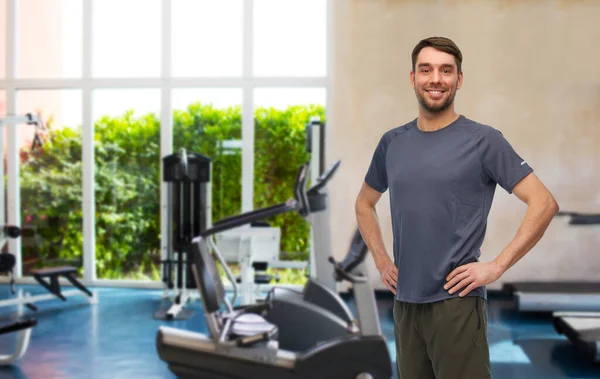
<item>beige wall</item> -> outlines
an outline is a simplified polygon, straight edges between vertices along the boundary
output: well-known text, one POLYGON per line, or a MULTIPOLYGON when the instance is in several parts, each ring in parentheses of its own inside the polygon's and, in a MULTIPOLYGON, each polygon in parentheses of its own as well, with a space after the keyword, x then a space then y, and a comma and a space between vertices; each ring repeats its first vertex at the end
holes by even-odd
MULTIPOLYGON (((532 167, 557 198, 562 210, 600 210, 600 51, 596 46, 600 36, 597 21, 600 17, 600 1, 516 1, 334 0, 334 47, 332 120, 328 137, 328 160, 342 159, 342 169, 331 186, 332 242, 336 256, 341 256, 356 225, 353 205, 376 144, 383 133, 416 117, 417 103, 409 83, 410 53, 420 39, 435 35, 449 36, 458 44, 464 55, 464 82, 456 101, 457 111, 474 120, 491 125, 500 130, 532 167)), ((502 280, 600 279, 600 227, 568 227, 563 219, 555 219, 542 240, 529 254, 503 276, 502 280)), ((482 261, 493 259, 513 237, 526 210, 525 204, 499 187, 488 221, 488 233, 482 249, 482 261)), ((386 192, 378 209, 388 252, 392 247, 389 200, 386 192)))

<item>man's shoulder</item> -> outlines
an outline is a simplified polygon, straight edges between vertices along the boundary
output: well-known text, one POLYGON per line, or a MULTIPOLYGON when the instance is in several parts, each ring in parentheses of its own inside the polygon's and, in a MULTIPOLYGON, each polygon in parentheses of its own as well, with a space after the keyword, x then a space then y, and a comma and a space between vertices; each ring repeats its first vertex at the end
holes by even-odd
POLYGON ((415 119, 403 125, 395 127, 396 128, 391 129, 384 133, 382 139, 388 144, 397 137, 405 133, 414 127, 416 123, 416 119, 415 119))
POLYGON ((494 127, 487 124, 481 123, 461 115, 458 126, 459 129, 471 135, 473 138, 478 139, 493 137, 498 134, 502 134, 499 130, 494 127))

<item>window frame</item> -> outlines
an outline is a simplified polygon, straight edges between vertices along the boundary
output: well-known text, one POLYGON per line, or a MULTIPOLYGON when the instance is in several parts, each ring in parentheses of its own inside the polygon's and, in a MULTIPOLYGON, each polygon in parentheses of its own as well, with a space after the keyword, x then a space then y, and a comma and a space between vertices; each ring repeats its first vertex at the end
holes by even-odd
MULTIPOLYGON (((332 124, 331 106, 332 102, 333 32, 333 0, 323 0, 326 4, 326 75, 321 77, 258 77, 253 75, 253 12, 254 0, 243 0, 243 72, 241 77, 173 77, 171 71, 172 0, 161 0, 162 11, 161 50, 161 75, 157 78, 92 78, 93 0, 83 0, 82 15, 82 78, 20 79, 16 77, 16 18, 17 0, 6 0, 6 52, 5 77, 0 79, 0 88, 5 91, 7 115, 15 114, 17 90, 78 89, 82 91, 82 113, 83 139, 82 144, 83 186, 83 252, 84 284, 92 286, 122 286, 160 288, 162 283, 158 281, 141 281, 96 279, 95 207, 94 184, 95 173, 94 146, 94 134, 92 114, 92 92, 97 89, 124 88, 160 88, 161 100, 161 110, 160 157, 171 154, 173 150, 172 90, 183 88, 242 88, 242 207, 241 212, 253 210, 254 134, 254 89, 259 88, 287 88, 320 87, 326 90, 327 117, 328 125, 332 124)), ((18 129, 10 126, 7 131, 7 169, 8 223, 20 225, 21 215, 18 150, 17 145, 18 129)), ((31 278, 22 278, 21 239, 10 239, 9 248, 17 258, 14 275, 21 282, 34 282, 31 278)), ((166 208, 167 200, 166 185, 161 182, 161 233, 166 236, 166 208)), ((166 255, 166 247, 161 245, 161 258, 166 255)))

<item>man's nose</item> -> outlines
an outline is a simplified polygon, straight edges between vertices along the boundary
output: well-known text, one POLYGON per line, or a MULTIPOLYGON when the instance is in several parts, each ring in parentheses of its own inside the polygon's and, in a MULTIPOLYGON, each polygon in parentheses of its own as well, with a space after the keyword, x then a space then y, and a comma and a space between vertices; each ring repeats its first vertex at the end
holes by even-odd
POLYGON ((441 79, 441 74, 437 71, 433 71, 432 76, 431 75, 432 82, 436 83, 440 83, 441 79))

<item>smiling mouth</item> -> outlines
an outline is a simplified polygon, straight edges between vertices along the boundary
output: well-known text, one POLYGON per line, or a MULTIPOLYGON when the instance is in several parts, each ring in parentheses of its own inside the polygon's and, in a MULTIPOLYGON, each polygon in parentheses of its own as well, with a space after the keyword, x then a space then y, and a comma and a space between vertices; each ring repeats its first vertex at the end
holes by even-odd
POLYGON ((426 92, 433 94, 441 94, 445 92, 444 90, 426 90, 426 92))

